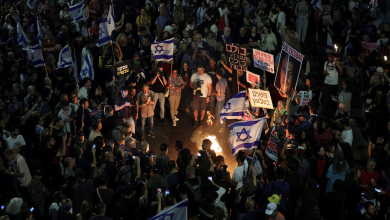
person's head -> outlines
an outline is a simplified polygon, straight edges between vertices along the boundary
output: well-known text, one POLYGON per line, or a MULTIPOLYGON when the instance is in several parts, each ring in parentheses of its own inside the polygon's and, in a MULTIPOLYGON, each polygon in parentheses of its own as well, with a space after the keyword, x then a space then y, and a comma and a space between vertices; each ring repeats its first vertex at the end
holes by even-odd
POLYGON ((375 214, 375 205, 372 201, 368 201, 364 203, 364 208, 366 212, 367 215, 371 217, 370 218, 374 216, 375 214))
POLYGON ((70 211, 72 207, 72 203, 70 199, 66 198, 64 199, 63 199, 61 203, 62 209, 63 211, 68 212, 70 211))
POLYGON ((166 11, 165 7, 161 7, 160 5, 160 10, 159 10, 161 17, 165 17, 166 11))
POLYGON ((71 157, 67 157, 64 161, 64 166, 67 167, 74 166, 75 164, 75 162, 73 158, 71 157))
POLYGON ((168 145, 166 143, 162 143, 160 146, 161 153, 162 152, 166 154, 168 153, 168 145))
POLYGON ((102 128, 102 124, 100 120, 94 120, 92 123, 92 129, 95 131, 100 131, 102 128))
POLYGON ((239 151, 236 156, 236 161, 239 163, 244 163, 245 159, 246 159, 246 155, 245 152, 241 151, 239 151))
POLYGON ((206 151, 210 151, 211 149, 211 147, 212 143, 210 139, 204 139, 202 142, 202 150, 206 151))
POLYGON ((327 17, 325 15, 322 19, 322 22, 324 26, 327 26, 329 23, 329 21, 327 17))
POLYGON ((247 199, 245 203, 245 208, 248 210, 252 210, 254 209, 256 204, 254 200, 252 199, 247 199))
POLYGON ((288 56, 285 56, 282 62, 282 64, 280 72, 280 89, 284 94, 289 95, 293 91, 291 91, 293 87, 293 74, 294 64, 293 62, 289 60, 290 55, 286 55, 288 56))
POLYGON ((85 88, 90 88, 92 83, 90 78, 86 77, 83 79, 83 84, 85 88))
POLYGON ((149 144, 147 142, 143 141, 142 143, 141 141, 140 147, 140 151, 143 153, 147 153, 145 152, 149 151, 149 144))
POLYGON ((174 160, 170 160, 169 162, 168 160, 167 166, 168 164, 168 168, 169 170, 167 171, 172 172, 176 172, 176 164, 174 160))
POLYGON ((283 108, 285 108, 286 104, 286 101, 282 100, 279 100, 277 104, 277 107, 280 112, 283 108))
POLYGON ((199 76, 203 76, 204 74, 204 68, 201 64, 197 66, 197 71, 199 72, 197 72, 199 76))
POLYGON ((44 139, 44 143, 46 143, 46 146, 49 147, 53 147, 55 144, 55 138, 51 135, 47 135, 44 139))
POLYGON ((176 150, 179 151, 183 149, 183 142, 180 140, 176 140, 175 145, 176 150))
POLYGON ((150 43, 148 38, 146 37, 145 36, 142 40, 142 43, 144 47, 149 46, 150 43))
POLYGON ((63 121, 61 117, 55 117, 53 120, 53 125, 54 127, 58 127, 60 128, 64 127, 64 125, 63 121))
POLYGON ((246 29, 243 27, 241 27, 239 31, 239 33, 241 37, 245 35, 246 33, 246 29))
POLYGON ((209 5, 210 9, 213 9, 215 6, 215 1, 210 1, 209 5))
POLYGON ((105 214, 106 209, 106 205, 103 203, 98 203, 100 204, 96 205, 96 214, 100 216, 104 216, 105 214))
POLYGON ((184 31, 183 29, 183 38, 188 39, 190 37, 189 30, 185 29, 184 31))
POLYGON ((271 217, 275 217, 275 216, 278 212, 277 208, 277 204, 273 203, 268 203, 265 213, 265 214, 270 216, 271 217))
POLYGON ((225 27, 224 29, 224 33, 223 33, 225 37, 228 37, 231 33, 231 28, 229 27, 225 27))
POLYGON ((339 103, 339 107, 340 111, 344 112, 348 112, 349 108, 349 104, 347 102, 343 101, 339 103))
POLYGON ((160 165, 156 164, 155 164, 152 169, 154 175, 156 175, 160 174, 161 170, 161 169, 160 165))
POLYGON ((121 89, 121 94, 122 98, 126 98, 128 95, 128 87, 126 86, 122 86, 121 89))
POLYGON ((9 131, 11 134, 11 135, 15 137, 19 135, 20 134, 19 129, 17 125, 12 125, 9 130, 9 131))
POLYGON ((281 124, 281 117, 276 117, 274 122, 275 126, 275 129, 278 130, 280 128, 281 124))
POLYGON ((4 151, 4 155, 7 159, 9 161, 15 160, 13 159, 17 156, 16 155, 13 151, 12 149, 8 149, 4 151))
POLYGON ((374 169, 376 165, 376 159, 372 158, 369 158, 367 162, 366 169, 367 172, 370 173, 374 172, 374 169))
POLYGON ((195 175, 196 169, 194 166, 187 166, 186 169, 186 173, 188 177, 193 176, 195 175))
POLYGON ((216 74, 217 79, 220 80, 224 77, 223 76, 222 77, 223 73, 221 69, 217 69, 216 74))
POLYGON ((315 149, 316 154, 320 156, 323 156, 325 153, 324 147, 322 146, 317 146, 315 149))
POLYGON ((104 154, 104 158, 107 162, 111 163, 114 162, 115 159, 113 153, 108 151, 104 154))

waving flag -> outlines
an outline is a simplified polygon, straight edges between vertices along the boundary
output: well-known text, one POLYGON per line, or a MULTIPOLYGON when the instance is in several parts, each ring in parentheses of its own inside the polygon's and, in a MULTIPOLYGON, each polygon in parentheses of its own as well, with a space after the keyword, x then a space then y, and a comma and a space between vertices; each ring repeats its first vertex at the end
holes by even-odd
POLYGON ((321 0, 312 0, 311 3, 312 4, 314 9, 318 11, 321 10, 321 0))
POLYGON ((87 53, 84 59, 83 66, 82 64, 80 75, 81 79, 85 79, 83 78, 88 77, 92 80, 94 79, 94 71, 92 63, 92 59, 90 57, 89 53, 87 53))
POLYGON ((83 21, 84 19, 83 10, 80 10, 80 11, 79 15, 75 17, 72 23, 76 23, 80 21, 83 21))
POLYGON ((333 51, 333 42, 330 34, 328 31, 327 35, 327 39, 326 52, 328 52, 332 53, 333 51))
POLYGON ((172 38, 164 41, 152 43, 151 47, 151 51, 157 61, 169 61, 173 59, 174 40, 172 38))
POLYGON ((28 55, 28 59, 32 62, 35 68, 40 67, 45 65, 45 63, 42 55, 40 46, 38 45, 34 45, 36 46, 28 47, 26 50, 28 55))
POLYGON ((231 148, 233 157, 240 149, 249 150, 258 146, 264 123, 266 120, 265 116, 261 118, 249 121, 242 121, 236 122, 228 126, 232 132, 230 132, 228 141, 231 148))
POLYGON ((27 43, 27 38, 23 30, 21 24, 20 26, 19 18, 17 18, 17 40, 19 45, 23 48, 27 47, 28 41, 27 43))
POLYGON ((109 13, 107 17, 108 26, 110 33, 111 36, 112 31, 116 29, 116 23, 114 14, 114 10, 112 4, 111 4, 109 9, 109 13))
POLYGON ((26 5, 27 3, 27 6, 31 9, 33 9, 33 4, 34 4, 36 0, 27 0, 26 5))
POLYGON ((104 46, 105 45, 111 42, 111 36, 110 38, 111 32, 110 34, 107 21, 107 17, 106 17, 102 19, 99 26, 99 34, 98 47, 104 46))
POLYGON ((74 5, 69 7, 68 11, 71 18, 72 17, 74 19, 80 15, 80 12, 82 16, 82 9, 84 5, 84 1, 82 1, 74 5))
POLYGON ((235 96, 228 100, 224 107, 219 114, 220 114, 220 117, 221 121, 225 121, 227 119, 242 119, 244 112, 245 105, 246 93, 245 91, 238 92, 235 96))
POLYGON ((37 29, 38 35, 39 45, 42 46, 42 40, 44 36, 44 32, 40 22, 38 18, 37 20, 37 29))
POLYGON ((162 210, 159 214, 149 219, 152 220, 176 220, 185 220, 189 219, 187 217, 188 199, 186 199, 174 205, 169 208, 162 210))
POLYGON ((69 47, 66 45, 61 51, 59 55, 58 64, 57 63, 58 69, 63 68, 70 66, 73 66, 73 63, 69 47))

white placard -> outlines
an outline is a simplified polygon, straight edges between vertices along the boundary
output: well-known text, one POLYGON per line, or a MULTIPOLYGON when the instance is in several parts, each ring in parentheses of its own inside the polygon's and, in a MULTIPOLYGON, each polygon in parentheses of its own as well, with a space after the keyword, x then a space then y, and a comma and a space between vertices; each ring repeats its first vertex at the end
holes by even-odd
POLYGON ((303 106, 307 106, 308 104, 312 99, 312 92, 310 91, 301 91, 297 93, 297 95, 300 99, 300 104, 298 105, 303 106))
POLYGON ((265 90, 255 89, 248 88, 249 92, 251 104, 252 107, 257 107, 269 109, 273 109, 272 98, 271 100, 270 92, 265 90))

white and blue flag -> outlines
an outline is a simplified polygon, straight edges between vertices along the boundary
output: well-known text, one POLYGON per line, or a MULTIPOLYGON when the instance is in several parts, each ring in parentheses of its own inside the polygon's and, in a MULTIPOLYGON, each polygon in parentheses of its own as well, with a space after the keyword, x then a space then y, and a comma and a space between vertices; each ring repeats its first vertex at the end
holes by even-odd
POLYGON ((80 78, 83 79, 86 77, 90 78, 92 81, 94 78, 94 71, 93 67, 92 60, 90 57, 89 53, 88 52, 84 58, 84 61, 82 67, 81 66, 80 78))
POLYGON ((26 48, 28 44, 27 38, 19 21, 19 18, 17 18, 17 40, 19 45, 23 47, 21 48, 26 48))
POLYGON ((44 37, 44 32, 40 22, 38 18, 37 20, 37 28, 38 36, 37 36, 39 43, 40 46, 42 46, 42 40, 44 37))
POLYGON ((332 38, 329 32, 327 34, 327 39, 326 52, 328 53, 332 53, 334 48, 333 47, 333 43, 332 38))
POLYGON ((164 41, 151 43, 153 44, 151 46, 151 51, 157 61, 169 61, 173 59, 174 42, 173 38, 169 39, 164 41))
POLYGON ((28 55, 28 59, 31 61, 35 68, 40 67, 45 65, 45 63, 42 55, 40 46, 38 45, 34 45, 36 46, 28 47, 26 50, 28 55))
POLYGON ((220 114, 220 117, 221 121, 225 121, 227 119, 242 119, 244 112, 246 96, 246 92, 244 91, 238 92, 235 96, 228 100, 224 107, 219 114, 220 114))
POLYGON ((74 18, 79 17, 80 13, 82 16, 82 10, 84 5, 84 1, 82 1, 74 5, 70 6, 69 7, 68 11, 71 18, 76 19, 74 18))
POLYGON ((187 217, 188 199, 186 199, 174 205, 169 208, 162 210, 160 213, 153 217, 148 220, 185 220, 189 219, 187 217))
POLYGON ((57 67, 58 69, 67 67, 72 66, 73 66, 73 63, 69 47, 66 45, 61 51, 59 55, 59 57, 57 67))
POLYGON ((114 14, 114 10, 112 5, 111 3, 109 10, 109 12, 107 18, 108 28, 110 32, 110 36, 112 32, 112 31, 116 29, 116 23, 114 14))
POLYGON ((228 141, 231 148, 233 156, 240 150, 249 150, 258 146, 264 123, 266 120, 266 116, 258 119, 247 121, 239 121, 229 125, 231 132, 230 132, 228 141))
POLYGON ((27 6, 31 9, 33 9, 33 6, 36 0, 27 0, 26 5, 27 3, 27 6))
POLYGON ((321 10, 321 0, 312 0, 311 3, 312 4, 314 9, 318 11, 321 10))
POLYGON ((99 34, 98 47, 100 47, 109 44, 107 43, 111 43, 111 38, 110 36, 111 34, 109 30, 107 21, 107 17, 104 17, 101 21, 99 27, 99 34))

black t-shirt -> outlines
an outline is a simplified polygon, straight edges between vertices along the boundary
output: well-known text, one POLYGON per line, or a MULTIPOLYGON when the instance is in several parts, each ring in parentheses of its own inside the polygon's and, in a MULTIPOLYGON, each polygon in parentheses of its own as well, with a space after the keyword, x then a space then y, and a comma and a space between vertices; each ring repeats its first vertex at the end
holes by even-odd
MULTIPOLYGON (((253 35, 251 34, 248 35, 249 39, 249 42, 258 42, 260 40, 261 42, 261 36, 257 33, 256 32, 255 36, 251 36, 253 35)), ((249 46, 252 48, 256 48, 257 47, 249 46)))
POLYGON ((60 161, 59 159, 55 157, 57 153, 53 148, 49 148, 45 147, 44 148, 42 152, 42 169, 44 170, 44 174, 51 176, 52 175, 57 172, 59 172, 59 165, 60 161))
POLYGON ((327 41, 328 32, 327 28, 329 25, 329 27, 332 31, 333 29, 332 25, 329 24, 325 26, 322 22, 321 22, 319 26, 317 27, 318 39, 318 44, 322 45, 326 45, 327 41))
POLYGON ((246 34, 244 37, 242 37, 239 35, 238 35, 234 38, 233 43, 235 43, 241 45, 249 44, 249 38, 246 34))
POLYGON ((56 150, 58 150, 62 144, 63 143, 62 138, 64 136, 64 132, 63 128, 57 129, 53 128, 52 133, 53 138, 54 136, 55 142, 55 146, 53 148, 56 150))
MULTIPOLYGON (((118 95, 115 99, 115 105, 120 106, 124 104, 128 101, 127 100, 131 99, 131 95, 129 93, 128 96, 125 98, 124 98, 120 95, 118 95)), ((127 106, 118 111, 123 118, 130 118, 132 116, 131 111, 131 107, 127 106)))
POLYGON ((140 52, 142 57, 145 59, 146 56, 151 55, 151 46, 142 46, 140 52))
POLYGON ((66 86, 67 78, 64 78, 64 76, 61 80, 57 81, 56 87, 58 91, 62 92, 61 93, 66 91, 66 86))
MULTIPOLYGON (((164 82, 163 77, 162 75, 166 76, 165 72, 164 74, 160 74, 160 76, 156 78, 155 82, 152 86, 152 91, 155 93, 164 93, 165 89, 165 86, 163 84, 164 82)), ((157 76, 156 75, 156 73, 155 73, 153 77, 157 76)))

